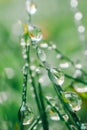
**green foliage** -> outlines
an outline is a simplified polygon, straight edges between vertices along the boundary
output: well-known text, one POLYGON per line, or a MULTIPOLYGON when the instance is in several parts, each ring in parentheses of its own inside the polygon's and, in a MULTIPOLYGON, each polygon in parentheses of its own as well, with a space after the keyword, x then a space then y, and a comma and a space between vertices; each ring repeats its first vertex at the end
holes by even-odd
MULTIPOLYGON (((0 96, 0 129, 3 130, 19 130, 19 124, 17 114, 21 103, 22 85, 23 82, 22 67, 24 64, 21 53, 22 50, 19 44, 20 30, 21 29, 17 27, 19 26, 17 22, 19 19, 23 21, 27 18, 26 12, 24 12, 24 1, 18 0, 20 1, 13 1, 7 0, 9 1, 0 1, 0 62, 0 96)), ((38 0, 36 2, 38 6, 38 12, 36 16, 32 17, 32 21, 37 24, 37 23, 41 26, 43 34, 44 34, 44 39, 51 40, 55 42, 58 49, 59 50, 66 56, 72 61, 76 61, 78 58, 82 64, 85 72, 87 72, 85 68, 86 68, 86 61, 82 56, 81 52, 82 46, 79 40, 78 34, 77 32, 74 24, 72 12, 71 12, 69 4, 69 0, 65 1, 61 0, 55 0, 45 1, 47 0, 42 1, 38 0)), ((63 70, 63 71, 65 75, 65 81, 63 85, 64 91, 68 90, 69 91, 77 91, 72 87, 74 83, 70 84, 72 80, 73 81, 77 82, 77 80, 81 82, 82 81, 87 82, 86 76, 84 76, 79 79, 74 78, 70 77, 73 73, 75 69, 72 65, 69 70, 63 70), (68 75, 65 74, 68 73, 68 75)), ((79 94, 83 101, 83 105, 81 110, 77 113, 81 119, 82 122, 87 122, 87 119, 83 117, 85 116, 87 112, 86 107, 87 109, 87 103, 86 98, 87 100, 87 95, 86 93, 82 93, 76 92, 79 94)), ((55 57, 56 57, 56 50, 51 52, 52 51, 48 51, 44 50, 47 55, 47 59, 51 66, 59 66, 59 61, 61 64, 62 60, 57 61, 55 57)), ((50 96, 55 97, 56 93, 51 84, 47 85, 46 87, 43 83, 43 90, 42 90, 39 85, 39 90, 35 91, 40 91, 39 93, 39 97, 41 97, 41 91, 46 95, 50 96)), ((37 106, 35 103, 35 99, 32 97, 33 93, 31 89, 28 94, 27 100, 30 99, 28 103, 35 115, 38 113, 37 106)), ((50 120, 49 119, 50 124, 50 128, 51 130, 51 125, 53 129, 57 130, 57 129, 59 125, 59 129, 67 129, 68 124, 66 122, 66 125, 60 121, 58 122, 53 121, 55 122, 54 123, 50 120)), ((87 1, 83 1, 78 2, 80 3, 79 9, 83 12, 84 16, 83 21, 82 21, 86 28, 86 6, 87 1)), ((59 114, 62 121, 65 119, 61 117, 61 116, 56 109, 46 98, 45 103, 44 105, 43 101, 43 97, 39 102, 43 103, 42 105, 43 109, 47 103, 51 105, 49 106, 52 106, 52 110, 57 112, 59 114)), ((36 67, 39 63, 36 57, 35 49, 31 49, 31 57, 35 57, 36 61, 34 63, 36 67)), ((44 125, 44 121, 48 122, 44 119, 43 113, 41 112, 42 119, 43 123, 43 128, 45 127, 44 125)), ((39 119, 40 121, 40 116, 35 120, 35 124, 39 119)), ((28 91, 31 87, 31 84, 29 82, 28 89, 28 91)), ((48 77, 46 81, 49 81, 48 77)), ((84 87, 84 83, 81 85, 84 87)), ((41 108, 38 109, 41 110, 41 108)), ((44 113, 45 115, 45 110, 44 113)))

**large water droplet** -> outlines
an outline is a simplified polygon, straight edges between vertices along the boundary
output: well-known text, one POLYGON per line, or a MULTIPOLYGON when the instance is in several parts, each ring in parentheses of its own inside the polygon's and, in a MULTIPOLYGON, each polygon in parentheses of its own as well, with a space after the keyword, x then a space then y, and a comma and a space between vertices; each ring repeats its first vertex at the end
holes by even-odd
POLYGON ((28 27, 29 35, 32 41, 35 42, 39 42, 42 38, 43 37, 42 34, 41 29, 38 27, 34 25, 29 25, 28 27))
POLYGON ((78 95, 74 92, 65 92, 65 97, 67 100, 72 109, 72 110, 77 111, 81 109, 82 100, 81 99, 79 96, 80 95, 78 95))
POLYGON ((87 123, 82 123, 81 126, 81 130, 87 130, 87 123))
POLYGON ((49 77, 53 83, 54 83, 61 86, 64 82, 64 74, 60 71, 62 70, 60 70, 53 68, 49 70, 48 69, 48 73, 49 77))
POLYGON ((46 60, 46 55, 44 51, 39 48, 37 48, 37 52, 38 58, 41 60, 39 61, 45 62, 46 60))
POLYGON ((27 12, 31 15, 36 13, 37 9, 36 5, 30 0, 26 0, 26 8, 27 12))
POLYGON ((27 105, 23 104, 20 108, 18 114, 19 121, 23 123, 23 125, 27 125, 32 124, 30 123, 34 120, 34 116, 31 110, 27 105))

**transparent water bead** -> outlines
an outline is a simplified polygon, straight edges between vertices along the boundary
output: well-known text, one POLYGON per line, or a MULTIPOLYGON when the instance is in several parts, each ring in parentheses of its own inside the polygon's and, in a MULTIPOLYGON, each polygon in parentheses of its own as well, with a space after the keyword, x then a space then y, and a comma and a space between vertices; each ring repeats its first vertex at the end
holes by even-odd
POLYGON ((81 99, 79 96, 80 95, 78 95, 74 92, 65 92, 65 97, 67 100, 73 111, 77 111, 81 109, 82 100, 81 99))
POLYGON ((61 85, 59 86, 63 85, 64 81, 64 74, 60 71, 62 70, 60 70, 53 68, 49 70, 48 71, 48 75, 51 80, 52 81, 54 81, 52 82, 56 84, 57 85, 61 85))
POLYGON ((87 123, 82 123, 81 126, 81 130, 87 130, 87 123))
POLYGON ((58 102, 56 97, 54 97, 54 98, 50 96, 46 96, 46 99, 53 105, 51 106, 56 106, 54 107, 58 108, 58 102))
POLYGON ((78 28, 78 32, 80 33, 84 33, 85 29, 86 28, 82 25, 81 24, 78 28))
POLYGON ((81 78, 82 76, 82 72, 79 70, 75 70, 75 72, 73 76, 75 77, 73 78, 81 78))
POLYGON ((42 38, 43 36, 40 28, 34 25, 29 25, 28 27, 29 35, 32 41, 35 42, 40 42, 38 41, 42 40, 42 38))
POLYGON ((18 115, 19 121, 24 123, 23 124, 23 125, 27 125, 32 124, 30 123, 34 120, 34 116, 31 110, 27 105, 23 104, 19 110, 18 115))
POLYGON ((45 62, 46 60, 46 55, 44 51, 42 49, 38 48, 37 47, 37 51, 38 59, 39 57, 40 61, 45 62))
POLYGON ((60 63, 59 67, 60 65, 60 68, 66 69, 69 68, 70 65, 69 62, 63 62, 65 63, 60 63))
POLYGON ((48 48, 48 44, 46 43, 41 43, 40 46, 42 48, 48 48))
POLYGON ((81 84, 77 84, 79 83, 73 85, 73 86, 76 91, 80 93, 83 93, 87 92, 87 86, 85 86, 81 84))
POLYGON ((78 1, 76 0, 71 0, 70 5, 72 6, 70 7, 76 8, 78 5, 78 1))
POLYGON ((35 14, 37 10, 37 6, 34 4, 36 3, 34 3, 30 0, 26 0, 26 8, 27 12, 31 15, 35 14))
POLYGON ((69 118, 67 114, 63 114, 65 115, 62 115, 65 121, 68 121, 69 118))
POLYGON ((51 120, 55 121, 59 121, 60 119, 60 118, 56 112, 49 106, 48 105, 47 111, 51 120))
POLYGON ((76 125, 70 125, 70 126, 72 130, 76 130, 78 129, 74 126, 76 125))
POLYGON ((83 15, 81 12, 77 12, 74 17, 77 21, 80 21, 82 19, 83 15))
POLYGON ((82 68, 82 64, 78 63, 76 65, 75 63, 75 68, 80 69, 82 68))
POLYGON ((24 47, 26 44, 25 40, 23 39, 25 38, 21 38, 21 40, 20 45, 24 47))

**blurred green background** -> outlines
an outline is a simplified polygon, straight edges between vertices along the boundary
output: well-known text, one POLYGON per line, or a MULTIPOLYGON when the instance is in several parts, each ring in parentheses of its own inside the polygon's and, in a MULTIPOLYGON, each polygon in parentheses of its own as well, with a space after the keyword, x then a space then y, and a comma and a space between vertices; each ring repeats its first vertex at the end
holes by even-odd
MULTIPOLYGON (((25 0, 0 0, 0 130, 17 130, 17 126, 18 120, 17 114, 19 107, 21 103, 22 83, 22 68, 23 64, 22 55, 21 49, 19 41, 19 36, 21 31, 18 22, 20 20, 25 23, 26 23, 28 17, 27 16, 25 9, 25 0)), ((85 66, 87 60, 82 59, 81 51, 82 47, 82 43, 80 42, 78 34, 76 30, 76 27, 74 22, 73 15, 72 11, 70 7, 70 0, 38 0, 34 1, 36 2, 38 9, 36 15, 32 16, 32 23, 33 23, 40 26, 44 35, 44 39, 51 40, 55 42, 59 50, 60 50, 65 54, 74 60, 74 59, 78 58, 78 59, 82 60, 83 65, 85 66)), ((83 16, 82 22, 86 29, 87 29, 87 1, 85 0, 78 0, 79 2, 79 10, 83 12, 84 18, 83 16)), ((83 110, 83 115, 80 111, 80 115, 83 122, 87 120, 87 119, 84 119, 84 114, 87 107, 86 96, 84 100, 85 102, 85 106, 83 110)), ((85 31, 85 36, 87 36, 87 31, 85 31)))

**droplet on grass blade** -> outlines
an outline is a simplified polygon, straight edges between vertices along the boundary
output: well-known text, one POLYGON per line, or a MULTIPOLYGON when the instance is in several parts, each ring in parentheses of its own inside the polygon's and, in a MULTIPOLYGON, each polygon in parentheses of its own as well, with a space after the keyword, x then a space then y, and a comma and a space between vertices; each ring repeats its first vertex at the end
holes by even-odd
POLYGON ((75 92, 65 92, 64 95, 65 93, 65 98, 66 98, 73 111, 79 111, 81 108, 82 101, 80 97, 79 98, 79 94, 78 96, 75 92))
POLYGON ((48 70, 48 75, 50 79, 54 84, 62 86, 60 85, 63 85, 64 81, 64 74, 61 72, 62 71, 54 68, 48 70))
POLYGON ((31 0, 26 0, 26 8, 27 12, 31 15, 35 14, 37 10, 37 6, 36 8, 35 2, 34 4, 31 0))
POLYGON ((48 105, 47 110, 48 114, 51 120, 55 121, 59 121, 60 119, 60 118, 56 112, 49 106, 48 105))
POLYGON ((32 41, 35 42, 40 42, 38 41, 42 40, 42 38, 43 36, 40 28, 34 25, 29 25, 28 27, 29 35, 32 41))
POLYGON ((39 48, 37 48, 37 52, 38 58, 41 60, 39 61, 45 62, 46 60, 46 55, 44 51, 39 48))
POLYGON ((81 130, 87 130, 87 123, 82 123, 81 126, 81 130))
POLYGON ((68 121, 69 118, 67 114, 63 114, 65 115, 62 115, 65 121, 68 121))
POLYGON ((33 122, 34 116, 30 108, 25 104, 23 104, 20 108, 18 114, 19 122, 22 122, 24 124, 22 125, 27 125, 31 124, 32 120, 33 122))

